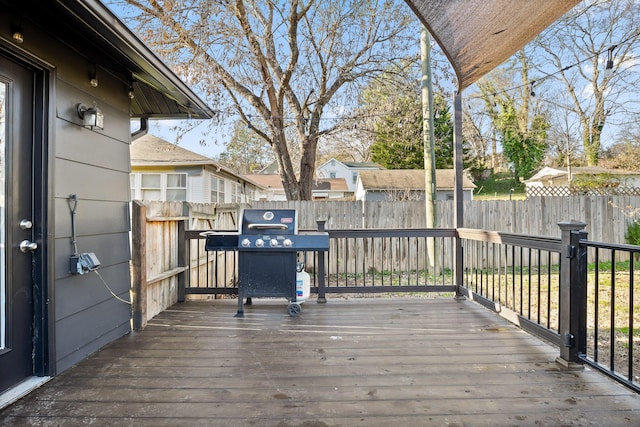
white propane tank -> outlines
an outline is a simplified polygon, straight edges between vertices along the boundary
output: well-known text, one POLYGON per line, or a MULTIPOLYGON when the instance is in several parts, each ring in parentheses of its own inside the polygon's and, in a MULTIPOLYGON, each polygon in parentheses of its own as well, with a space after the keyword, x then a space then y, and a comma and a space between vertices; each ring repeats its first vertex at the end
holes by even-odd
POLYGON ((310 295, 310 276, 304 269, 304 264, 298 262, 296 277, 296 302, 301 303, 308 299, 310 295))

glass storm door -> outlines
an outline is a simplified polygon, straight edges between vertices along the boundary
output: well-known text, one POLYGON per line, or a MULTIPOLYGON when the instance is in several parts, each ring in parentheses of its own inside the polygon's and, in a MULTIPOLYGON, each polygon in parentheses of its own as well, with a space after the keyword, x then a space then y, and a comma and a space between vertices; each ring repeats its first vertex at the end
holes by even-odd
POLYGON ((34 72, 0 55, 0 393, 34 374, 34 344, 33 266, 33 253, 38 247, 33 241, 32 194, 34 124, 34 72))

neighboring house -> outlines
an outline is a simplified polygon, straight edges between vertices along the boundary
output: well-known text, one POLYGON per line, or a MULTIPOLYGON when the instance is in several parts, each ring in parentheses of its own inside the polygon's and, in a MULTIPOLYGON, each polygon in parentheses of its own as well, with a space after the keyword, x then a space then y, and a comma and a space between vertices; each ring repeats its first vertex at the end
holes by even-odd
POLYGON ((262 169, 254 173, 259 174, 279 174, 279 167, 277 161, 273 161, 273 162, 266 166, 262 169))
POLYGON ((18 397, 72 366, 111 342, 130 332, 131 307, 111 296, 104 283, 121 299, 130 300, 130 224, 129 195, 131 118, 140 118, 141 128, 133 134, 144 133, 148 118, 209 119, 214 113, 101 2, 81 0, 0 0, 0 200, 0 385, 0 406, 7 396, 18 397), (94 253, 92 266, 98 261, 100 275, 81 269, 80 253, 94 253))
MULTIPOLYGON (((367 201, 372 200, 424 200, 425 192, 425 170, 413 170, 397 169, 395 170, 366 170, 360 171, 356 187, 355 199, 367 201)), ((451 169, 437 169, 436 174, 436 200, 454 200, 455 171, 451 169)), ((463 179, 463 186, 464 200, 472 200, 475 184, 465 175, 463 179)))
POLYGON ((363 170, 383 170, 385 169, 381 166, 371 162, 356 162, 340 161, 332 158, 317 168, 316 175, 319 179, 326 179, 343 178, 347 184, 349 191, 355 194, 357 180, 359 172, 363 170))
POLYGON ((177 201, 184 201, 198 203, 248 203, 257 199, 257 195, 265 192, 265 188, 246 179, 209 158, 181 147, 152 135, 145 135, 132 142, 130 150, 131 154, 131 171, 130 184, 132 200, 177 201))
POLYGON ((267 201, 285 201, 287 200, 281 178, 279 174, 257 173, 259 174, 251 174, 243 175, 244 178, 253 182, 261 186, 264 190, 260 192, 256 195, 256 200, 267 201))
POLYGON ((568 187, 570 182, 574 183, 578 181, 593 180, 600 178, 608 181, 616 186, 625 187, 640 187, 640 172, 617 169, 609 169, 598 167, 571 167, 569 171, 565 168, 560 168, 544 167, 532 177, 524 181, 526 188, 535 187, 568 187))
MULTIPOLYGON (((344 179, 338 178, 334 179, 319 179, 314 181, 312 185, 312 194, 314 200, 334 199, 341 199, 350 198, 354 195, 348 188, 344 179)), ((245 178, 258 184, 265 188, 265 191, 257 196, 256 200, 279 201, 285 201, 287 200, 282 181, 281 176, 277 174, 261 174, 256 174, 244 175, 245 178)))

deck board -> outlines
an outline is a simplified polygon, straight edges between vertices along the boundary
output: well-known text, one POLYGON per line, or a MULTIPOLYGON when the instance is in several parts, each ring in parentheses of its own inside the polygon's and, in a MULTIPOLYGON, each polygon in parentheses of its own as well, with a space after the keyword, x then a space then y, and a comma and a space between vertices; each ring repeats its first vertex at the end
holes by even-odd
POLYGON ((260 298, 245 310, 245 319, 234 318, 236 303, 232 300, 181 303, 155 317, 142 332, 137 332, 116 341, 0 413, 1 425, 137 425, 304 426, 387 426, 392 423, 408 426, 477 426, 640 425, 640 396, 591 370, 565 371, 554 362, 559 351, 472 302, 441 298, 335 298, 323 305, 308 300, 297 318, 287 316, 285 302, 260 298))

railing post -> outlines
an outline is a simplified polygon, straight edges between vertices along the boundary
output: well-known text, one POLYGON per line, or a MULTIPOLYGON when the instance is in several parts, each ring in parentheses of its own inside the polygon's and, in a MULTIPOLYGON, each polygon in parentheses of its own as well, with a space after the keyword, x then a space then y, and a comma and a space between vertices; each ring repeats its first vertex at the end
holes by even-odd
MULTIPOLYGON (((177 267, 187 267, 189 264, 189 246, 190 244, 186 237, 186 230, 191 228, 191 221, 194 216, 192 212, 192 207, 190 203, 186 202, 182 202, 182 215, 188 219, 177 221, 177 267)), ((189 268, 177 275, 177 301, 181 303, 186 301, 186 288, 189 278, 189 268)))
POLYGON ((587 233, 584 229, 587 224, 579 221, 572 220, 558 223, 561 230, 562 251, 560 265, 559 326, 559 331, 561 340, 560 355, 556 360, 562 366, 573 369, 582 368, 578 355, 586 352, 586 312, 587 306, 586 297, 587 265, 586 246, 579 243, 581 239, 587 239, 587 233))
MULTIPOLYGON (((318 284, 318 292, 317 303, 326 303, 325 285, 325 275, 326 271, 325 264, 325 254, 329 252, 318 252, 317 276, 318 284)), ((321 232, 325 232, 326 220, 317 220, 317 230, 321 232)))
MULTIPOLYGON (((188 264, 188 252, 187 247, 189 243, 186 238, 186 229, 188 220, 182 220, 177 222, 177 267, 186 267, 188 264)), ((177 302, 184 302, 186 298, 186 286, 188 278, 189 269, 187 269, 177 275, 177 302)))
POLYGON ((146 206, 138 201, 132 201, 132 267, 132 326, 134 330, 139 330, 145 327, 147 322, 147 314, 146 289, 147 285, 146 268, 146 206))
MULTIPOLYGON (((463 170, 463 148, 462 121, 463 117, 462 104, 462 96, 460 92, 456 92, 453 99, 454 111, 454 167, 455 177, 454 182, 455 186, 454 191, 455 208, 454 219, 455 228, 458 229, 464 227, 464 220, 463 209, 464 205, 463 170)), ((464 299, 461 289, 463 285, 463 250, 461 238, 456 237, 455 242, 454 276, 455 288, 455 299, 464 299)))

